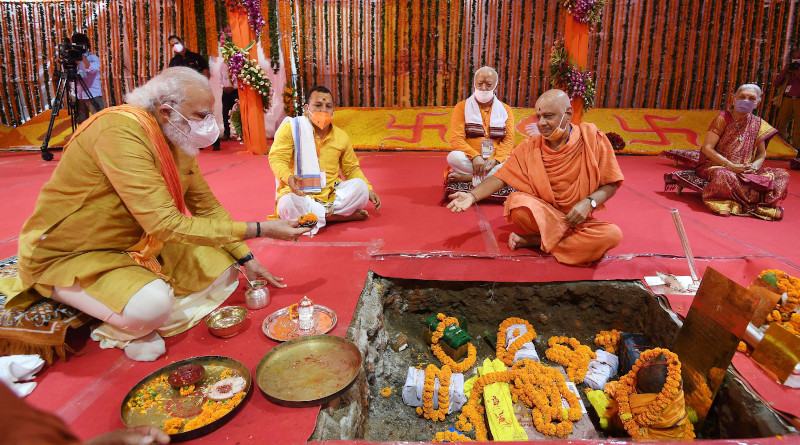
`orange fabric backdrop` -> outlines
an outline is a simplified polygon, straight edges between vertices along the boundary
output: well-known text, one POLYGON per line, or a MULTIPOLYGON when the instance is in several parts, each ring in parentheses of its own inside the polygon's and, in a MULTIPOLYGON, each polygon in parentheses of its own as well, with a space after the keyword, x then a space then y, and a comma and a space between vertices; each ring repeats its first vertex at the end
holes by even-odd
MULTIPOLYGON (((240 83, 239 92, 239 97, 243 135, 243 141, 246 151, 255 154, 264 154, 269 151, 266 142, 266 137, 263 110, 263 104, 261 96, 251 88, 245 87, 240 83)), ((255 39, 255 35, 248 22, 247 15, 236 11, 228 11, 232 36, 235 44, 240 47, 245 48, 255 39)), ((249 49, 249 57, 257 60, 257 45, 249 49)))

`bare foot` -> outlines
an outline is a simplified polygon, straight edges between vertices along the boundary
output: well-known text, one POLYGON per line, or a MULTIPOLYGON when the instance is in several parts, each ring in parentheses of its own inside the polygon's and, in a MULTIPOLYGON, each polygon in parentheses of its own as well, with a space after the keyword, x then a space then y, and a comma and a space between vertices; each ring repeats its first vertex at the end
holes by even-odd
POLYGON ((539 235, 531 234, 526 234, 520 235, 513 232, 509 235, 508 245, 511 251, 516 250, 520 248, 528 247, 533 248, 540 248, 541 244, 541 238, 539 235))
POLYGON ((326 217, 326 222, 329 223, 337 222, 358 221, 366 220, 369 216, 369 213, 365 209, 360 209, 350 215, 346 216, 333 214, 326 217))
POLYGON ((458 182, 471 182, 473 178, 473 174, 469 174, 452 172, 447 175, 447 181, 451 183, 458 182))

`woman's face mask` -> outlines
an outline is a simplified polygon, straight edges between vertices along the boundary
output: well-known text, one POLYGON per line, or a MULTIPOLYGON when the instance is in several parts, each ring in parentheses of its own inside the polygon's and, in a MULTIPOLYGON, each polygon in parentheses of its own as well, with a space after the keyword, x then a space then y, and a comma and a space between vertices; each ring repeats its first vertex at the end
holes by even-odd
POLYGON ((751 113, 755 109, 758 104, 757 102, 753 102, 749 100, 735 100, 734 108, 738 111, 742 113, 751 113))
POLYGON ((188 133, 181 128, 169 121, 173 126, 187 138, 187 142, 191 148, 200 149, 212 145, 218 139, 220 131, 213 114, 208 114, 201 120, 191 120, 187 118, 168 104, 165 104, 171 109, 185 120, 186 120, 190 128, 188 133))

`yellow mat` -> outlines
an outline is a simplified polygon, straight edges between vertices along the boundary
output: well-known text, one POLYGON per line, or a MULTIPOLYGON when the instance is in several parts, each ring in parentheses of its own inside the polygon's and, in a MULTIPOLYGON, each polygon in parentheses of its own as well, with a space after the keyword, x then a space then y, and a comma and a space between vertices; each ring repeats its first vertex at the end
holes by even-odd
MULTIPOLYGON (((333 122, 348 133, 355 148, 365 150, 449 150, 449 126, 452 107, 426 107, 422 108, 336 108, 333 122)), ((595 123, 602 131, 618 133, 628 144, 621 153, 656 155, 662 151, 677 148, 698 149, 711 122, 718 112, 713 110, 699 111, 685 110, 637 109, 608 109, 594 108, 584 115, 584 121, 595 123)), ((513 108, 516 126, 515 145, 537 132, 533 108, 513 108)), ((794 158, 797 151, 776 136, 768 147, 768 155, 772 158, 794 158)))
MULTIPOLYGON (((336 108, 333 122, 348 133, 355 148, 362 150, 449 150, 449 126, 452 107, 426 107, 422 108, 336 108)), ((584 121, 595 123, 602 131, 618 133, 628 145, 620 153, 656 155, 662 151, 677 148, 698 149, 711 122, 718 112, 714 110, 611 109, 594 108, 584 115, 584 121)), ((50 118, 50 111, 45 111, 17 128, 0 126, 0 150, 16 149, 20 150, 37 149, 41 146, 50 118)), ((537 132, 533 108, 514 108, 513 112, 516 122, 515 145, 537 132)), ((71 133, 70 120, 65 110, 56 118, 49 146, 61 146, 67 141, 71 133)), ((769 158, 791 159, 798 153, 776 135, 767 148, 769 158)))
MULTIPOLYGON (((51 115, 49 110, 43 112, 16 128, 6 127, 11 130, 5 131, 0 131, 0 150, 38 150, 41 146, 48 127, 51 115)), ((49 147, 58 146, 63 146, 69 138, 72 132, 71 125, 68 113, 63 109, 56 118, 49 143, 49 147)))

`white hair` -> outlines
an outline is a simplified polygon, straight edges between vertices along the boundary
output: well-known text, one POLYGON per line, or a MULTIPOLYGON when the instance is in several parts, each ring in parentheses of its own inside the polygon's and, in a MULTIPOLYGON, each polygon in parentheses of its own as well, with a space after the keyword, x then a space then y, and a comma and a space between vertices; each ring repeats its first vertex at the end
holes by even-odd
POLYGON ((743 84, 737 88, 735 94, 737 94, 742 90, 747 88, 751 88, 755 90, 757 93, 759 99, 761 98, 763 93, 761 89, 758 85, 750 83, 745 83, 747 84, 743 84))
POLYGON ((189 67, 172 67, 164 70, 146 83, 128 93, 125 97, 125 103, 145 109, 154 115, 158 106, 165 103, 178 105, 184 102, 188 91, 199 86, 210 88, 209 81, 204 75, 189 67))
POLYGON ((473 82, 474 82, 480 72, 488 70, 493 74, 494 74, 495 78, 499 81, 499 76, 497 72, 493 67, 488 66, 484 66, 476 70, 473 78, 473 82))

